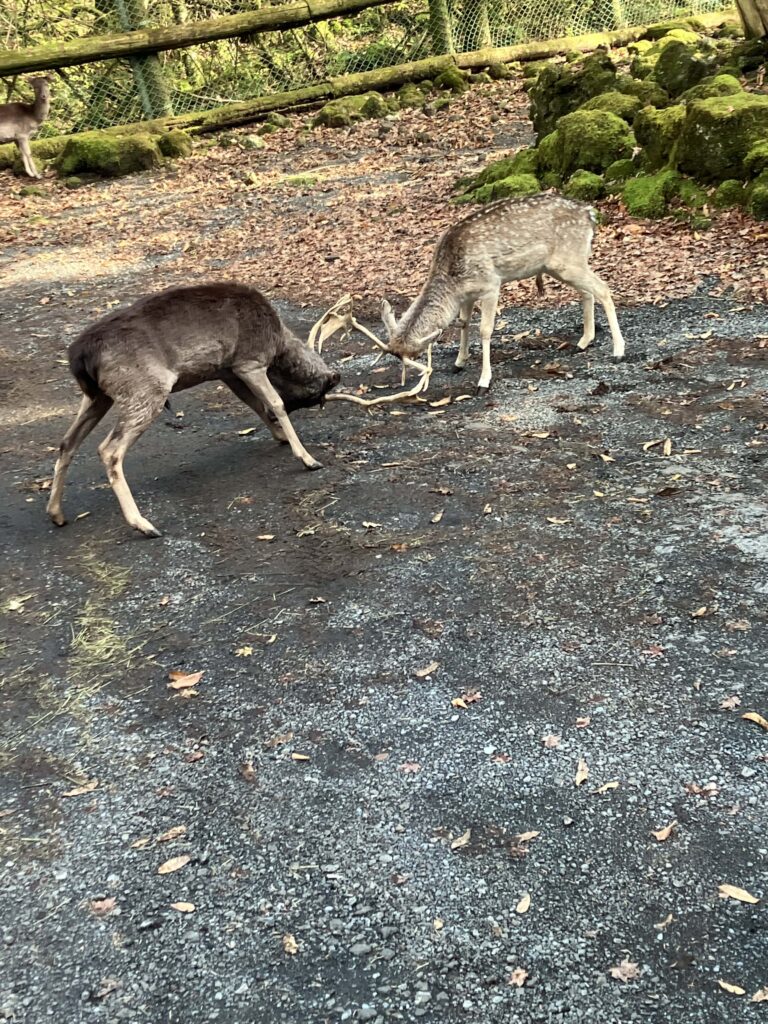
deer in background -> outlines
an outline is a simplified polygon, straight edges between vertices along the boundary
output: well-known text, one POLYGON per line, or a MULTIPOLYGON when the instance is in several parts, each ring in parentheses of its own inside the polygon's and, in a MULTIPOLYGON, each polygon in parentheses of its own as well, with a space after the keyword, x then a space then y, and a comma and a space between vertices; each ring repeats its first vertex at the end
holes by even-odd
POLYGON ((502 284, 535 276, 539 285, 543 273, 572 286, 582 295, 584 329, 577 348, 586 349, 595 337, 594 304, 596 298, 604 307, 612 336, 614 359, 624 358, 625 346, 608 286, 587 266, 597 219, 591 206, 552 194, 540 194, 529 197, 501 200, 477 210, 447 230, 439 240, 426 281, 419 295, 398 322, 386 300, 382 304, 382 319, 388 335, 386 350, 401 358, 418 356, 435 336, 452 323, 458 315, 461 327, 460 346, 454 369, 463 370, 469 355, 469 322, 476 304, 481 312, 482 371, 477 388, 478 395, 488 391, 491 381, 490 344, 502 284))
POLYGON ((41 76, 29 80, 35 96, 33 103, 13 102, 0 105, 0 142, 15 142, 20 152, 25 172, 29 177, 36 178, 41 177, 35 166, 30 147, 29 139, 36 132, 47 117, 50 109, 50 87, 51 77, 41 76))
POLYGON ((68 350, 70 368, 84 395, 75 419, 61 443, 47 506, 48 517, 58 526, 66 525, 61 503, 66 473, 76 450, 114 404, 118 413, 117 423, 99 447, 99 453, 127 524, 147 536, 156 537, 161 533, 139 512, 124 475, 123 462, 127 451, 161 413, 170 394, 210 380, 219 380, 263 419, 277 441, 289 444, 294 455, 310 470, 323 468, 301 444, 287 413, 296 409, 322 404, 326 394, 340 382, 339 373, 331 371, 319 354, 285 327, 275 309, 257 289, 236 283, 218 283, 169 289, 140 300, 97 321, 75 339, 68 350))

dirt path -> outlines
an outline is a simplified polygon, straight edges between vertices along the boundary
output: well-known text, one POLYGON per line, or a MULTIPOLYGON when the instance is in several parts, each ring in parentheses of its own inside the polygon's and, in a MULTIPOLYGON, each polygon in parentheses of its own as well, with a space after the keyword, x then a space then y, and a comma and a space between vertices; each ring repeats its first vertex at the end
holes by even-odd
MULTIPOLYGON (((0 596, 6 638, 0 651, 2 900, 0 1018, 29 1022, 387 1022, 740 1022, 763 1013, 747 1001, 766 984, 767 733, 742 713, 768 714, 766 683, 766 307, 706 294, 619 309, 632 359, 614 367, 603 335, 586 357, 571 348, 579 329, 577 304, 509 307, 495 351, 492 397, 364 414, 340 403, 299 418, 300 435, 326 469, 307 475, 253 423, 249 413, 213 387, 184 394, 129 458, 128 474, 141 506, 166 535, 148 542, 127 532, 90 443, 73 467, 65 503, 73 523, 56 531, 45 522, 43 485, 76 396, 60 362, 64 345, 94 311, 170 279, 183 279, 188 266, 237 276, 241 203, 280 202, 235 190, 231 202, 201 206, 187 232, 220 256, 160 253, 158 227, 175 191, 233 171, 229 150, 201 156, 189 169, 73 193, 70 206, 6 251, 0 304, 3 575, 0 596), (187 699, 166 687, 173 669, 205 674, 187 699), (720 884, 737 885, 763 900, 753 905, 717 895, 720 884), (101 224, 107 207, 116 214, 112 235, 101 224), (181 856, 179 870, 160 874, 160 865, 181 856), (650 834, 676 822, 663 842, 650 834)), ((453 377, 454 341, 439 350, 432 397, 470 395, 479 365, 453 377)), ((365 253, 354 258, 328 291, 323 274, 303 273, 323 301, 333 299, 365 253)), ((369 357, 356 347, 342 367, 347 385, 369 380, 369 357)), ((314 311, 282 306, 292 324, 306 330, 314 311)), ((322 210, 322 192, 302 196, 307 218, 322 210)), ((276 269, 312 249, 308 242, 275 259, 276 269)), ((432 200, 440 218, 453 217, 443 195, 432 200)))

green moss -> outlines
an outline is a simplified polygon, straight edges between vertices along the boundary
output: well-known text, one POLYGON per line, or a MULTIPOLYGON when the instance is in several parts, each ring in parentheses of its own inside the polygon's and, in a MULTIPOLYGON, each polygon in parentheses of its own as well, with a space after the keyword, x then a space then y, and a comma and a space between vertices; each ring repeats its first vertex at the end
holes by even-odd
POLYGON ((278 132, 280 129, 276 126, 272 124, 268 123, 263 123, 257 130, 256 134, 259 136, 266 136, 278 132))
POLYGON ((625 158, 614 162, 606 168, 604 176, 606 182, 613 182, 622 183, 632 177, 637 173, 637 168, 632 159, 625 158))
POLYGON ((513 74, 506 64, 500 63, 495 63, 488 66, 488 73, 493 80, 505 80, 513 77, 513 74))
POLYGON ((285 128, 290 127, 291 121, 289 117, 278 112, 275 111, 268 114, 265 119, 265 123, 277 128, 285 128))
POLYGON ((396 96, 399 106, 404 108, 411 107, 421 107, 424 102, 424 94, 419 87, 411 83, 405 83, 396 94, 396 96))
POLYGON ((86 183, 78 176, 68 176, 63 179, 63 184, 65 188, 73 190, 81 187, 86 183))
MULTIPOLYGON (((367 96, 364 102, 360 108, 360 114, 365 118, 381 118, 388 115, 390 111, 385 98, 376 92, 370 92, 367 96)), ((421 103, 422 98, 419 92, 419 103, 421 103)))
POLYGON ((677 158, 680 169, 705 182, 746 177, 746 158, 754 146, 768 138, 768 95, 740 93, 736 95, 699 100, 688 105, 686 116, 677 145, 677 158))
POLYGON ((730 54, 731 59, 741 72, 750 72, 758 69, 768 58, 768 39, 751 39, 735 45, 730 54))
POLYGON ((614 88, 616 73, 614 64, 604 51, 598 50, 578 64, 570 65, 547 65, 541 72, 529 90, 531 119, 537 136, 541 138, 553 130, 561 117, 577 110, 588 100, 614 88))
POLYGON ((491 163, 473 178, 460 180, 457 184, 463 188, 463 195, 460 199, 481 202, 512 196, 535 194, 541 190, 535 174, 537 163, 537 155, 534 150, 524 149, 513 157, 509 157, 491 163))
POLYGON ((648 79, 640 80, 624 74, 617 76, 615 86, 616 91, 639 98, 641 106, 651 105, 658 108, 666 107, 669 103, 669 96, 657 83, 648 79))
POLYGON ((517 173, 495 182, 490 186, 492 200, 505 198, 531 195, 539 193, 541 189, 537 179, 533 174, 517 173))
POLYGON ((682 130, 686 114, 684 107, 679 104, 660 110, 650 107, 643 108, 636 116, 633 127, 638 144, 643 148, 643 164, 650 169, 657 169, 669 163, 674 145, 682 130))
POLYGON ((768 220, 768 171, 764 171, 754 182, 748 190, 747 211, 757 220, 763 221, 768 220))
POLYGON ((672 39, 669 45, 665 46, 658 58, 653 74, 654 79, 670 96, 675 97, 694 86, 713 72, 717 62, 712 52, 707 52, 698 38, 693 42, 684 42, 679 39, 672 39))
POLYGON ((19 195, 22 197, 43 197, 47 194, 45 190, 38 185, 24 185, 19 191, 19 195))
POLYGON ((473 84, 490 84, 493 80, 487 72, 482 71, 475 73, 469 75, 469 82, 473 84))
POLYGON ((434 84, 432 80, 429 79, 425 79, 417 83, 417 86, 425 95, 431 92, 434 88, 434 84))
POLYGON ((654 72, 661 56, 668 46, 676 43, 695 47, 700 39, 696 34, 685 29, 674 29, 652 43, 649 47, 639 50, 635 47, 636 51, 630 66, 630 71, 633 76, 640 79, 645 79, 654 72))
POLYGON ((715 192, 713 198, 713 203, 716 208, 726 208, 743 206, 746 200, 746 192, 743 183, 734 179, 728 179, 720 183, 715 192))
POLYGON ((577 170, 570 178, 564 188, 564 194, 570 198, 586 201, 593 201, 598 199, 604 194, 605 184, 602 176, 583 170, 577 170))
POLYGON ((677 31, 683 31, 689 33, 702 33, 706 31, 704 24, 696 18, 687 18, 685 19, 672 20, 656 23, 648 27, 647 32, 647 37, 652 40, 658 40, 668 35, 677 31))
POLYGON ((587 170, 600 173, 616 160, 630 157, 635 144, 635 137, 625 121, 612 113, 595 110, 578 110, 561 118, 554 139, 545 138, 539 148, 539 160, 541 168, 556 171, 561 178, 566 179, 576 170, 587 170))
POLYGON ((743 91, 740 82, 734 76, 727 74, 719 74, 703 79, 700 83, 685 91, 680 97, 680 102, 691 102, 695 100, 711 98, 717 96, 735 95, 743 91))
MULTIPOLYGON (((44 139, 32 141, 31 148, 34 160, 39 171, 44 166, 46 161, 55 159, 63 148, 61 138, 44 139)), ((20 155, 15 143, 0 145, 0 169, 13 168, 15 173, 21 174, 25 173, 20 159, 20 155)))
POLYGON ((523 63, 522 75, 525 80, 536 79, 546 69, 551 66, 548 61, 532 61, 523 63))
POLYGON ((543 189, 560 188, 562 184, 562 178, 554 171, 546 171, 538 177, 540 181, 543 189))
POLYGON ((693 180, 689 178, 682 178, 677 182, 676 195, 688 210, 698 210, 703 208, 707 203, 709 198, 707 192, 693 180))
POLYGON ((179 129, 175 129, 158 136, 158 146, 163 156, 173 159, 188 157, 193 152, 193 145, 192 140, 188 133, 179 129))
MULTIPOLYGON (((240 145, 243 150, 256 150, 265 149, 267 145, 261 134, 250 134, 240 138, 240 145)), ((268 125, 264 127, 274 131, 279 130, 274 126, 268 125)))
POLYGON ((370 109, 381 110, 385 102, 379 93, 369 92, 359 95, 343 97, 327 102, 314 117, 312 122, 313 126, 338 127, 346 127, 368 116, 384 116, 380 114, 374 115, 367 115, 363 113, 363 108, 371 101, 370 109))
POLYGON ((433 104, 433 108, 435 112, 439 112, 445 110, 449 108, 451 104, 451 99, 448 97, 440 97, 435 100, 433 104))
POLYGON ((585 110, 598 110, 611 112, 631 124, 636 114, 640 109, 642 105, 640 100, 634 96, 611 90, 587 101, 580 109, 585 110))
POLYGON ((107 177, 117 177, 158 167, 163 162, 156 138, 146 133, 137 133, 125 136, 94 132, 71 137, 56 162, 59 175, 65 177, 82 172, 107 177))
POLYGON ((663 217, 666 213, 668 200, 674 195, 678 184, 678 176, 674 171, 666 170, 653 175, 642 175, 627 181, 622 192, 622 198, 629 214, 636 217, 655 218, 663 217))
POLYGON ((768 169, 768 139, 757 143, 751 147, 744 160, 744 167, 748 176, 753 177, 757 176, 768 169))
POLYGON ((465 78, 457 68, 448 68, 435 78, 435 86, 436 88, 456 94, 460 94, 466 92, 469 87, 465 78))
POLYGON ((321 178, 317 175, 305 173, 304 174, 286 175, 280 182, 298 188, 306 188, 314 186, 321 178))

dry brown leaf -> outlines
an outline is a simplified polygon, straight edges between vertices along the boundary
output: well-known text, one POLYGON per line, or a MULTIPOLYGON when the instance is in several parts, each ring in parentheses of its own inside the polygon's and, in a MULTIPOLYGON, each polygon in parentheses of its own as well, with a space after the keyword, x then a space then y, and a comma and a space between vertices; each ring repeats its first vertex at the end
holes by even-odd
POLYGON ((367 529, 373 529, 378 528, 382 525, 376 522, 370 521, 363 521, 362 526, 367 529))
POLYGON ((612 463, 616 461, 613 457, 607 454, 603 453, 599 453, 600 459, 605 463, 612 463))
POLYGON ((99 783, 98 778, 93 778, 86 783, 66 792, 62 793, 62 797, 74 797, 86 794, 94 791, 98 787, 99 783))
POLYGON ((515 968, 510 975, 508 979, 508 984, 517 987, 523 987, 529 976, 529 972, 522 968, 515 968))
POLYGON ((405 774, 416 774, 421 771, 421 767, 420 763, 407 761, 400 765, 398 770, 402 771, 405 774))
POLYGON ((737 695, 733 694, 723 699, 720 704, 720 708, 726 710, 733 710, 741 704, 741 698, 737 695))
POLYGON ((768 1001, 768 986, 765 986, 760 989, 751 997, 751 1001, 756 1003, 768 1001))
POLYGON ((190 855, 185 854, 170 859, 162 864, 158 869, 158 874, 169 874, 177 871, 190 862, 190 855))
POLYGON ((430 522, 436 524, 440 522, 443 517, 444 510, 439 510, 431 517, 430 522))
POLYGON ((194 687, 199 681, 204 673, 202 671, 189 674, 179 671, 171 671, 168 675, 169 680, 168 687, 174 690, 179 690, 194 687))
POLYGON ((760 900, 744 889, 739 887, 728 884, 721 884, 718 888, 719 894, 721 898, 731 898, 738 901, 750 904, 758 904, 760 900))
POLYGON ((94 915, 100 917, 107 916, 114 912, 116 908, 116 897, 109 897, 101 900, 92 900, 89 904, 89 908, 94 915))
POLYGON ((664 440, 663 447, 663 455, 667 457, 671 456, 672 450, 672 440, 668 438, 664 440))
POLYGON ((467 829, 462 835, 451 841, 450 848, 454 850, 465 847, 470 843, 471 837, 471 829, 467 829))
POLYGON ((654 447, 663 443, 663 439, 656 439, 643 443, 642 447, 644 451, 647 451, 654 447))
POLYGON ((561 736, 554 734, 548 734, 542 737, 542 742, 545 748, 549 749, 553 749, 559 746, 561 741, 561 736))
POLYGON ((651 832, 658 842, 664 842, 670 837, 678 822, 674 819, 670 824, 658 830, 652 831, 651 832))
POLYGON ((287 744, 293 739, 294 735, 293 731, 290 731, 284 734, 278 734, 268 740, 263 744, 266 749, 273 749, 279 746, 287 744))
POLYGON ((586 728, 590 726, 591 722, 591 716, 577 717, 575 721, 575 726, 578 728, 586 728))
POLYGON ((583 758, 578 761, 577 771, 574 779, 574 783, 577 787, 583 784, 589 776, 589 770, 585 760, 583 758))
POLYGON ((740 717, 745 720, 753 722, 764 729, 768 730, 768 720, 758 713, 754 712, 747 712, 740 717))
POLYGON ((249 645, 245 645, 235 650, 235 656, 240 657, 248 657, 253 655, 253 647, 249 645))
POLYGON ((454 707, 460 708, 468 711, 468 706, 466 702, 460 697, 455 698, 451 699, 451 705, 454 707))
POLYGON ((179 901, 170 904, 171 908, 181 913, 190 913, 194 912, 196 908, 194 904, 190 902, 179 901))
POLYGON ((254 784, 257 780, 257 776, 252 761, 245 761, 240 764, 239 771, 242 778, 250 784, 254 784))
POLYGON ((432 674, 440 667, 440 663, 436 661, 432 661, 426 667, 414 671, 414 675, 418 678, 422 679, 432 674))
POLYGON ((691 612, 691 618, 702 618, 707 614, 708 610, 708 606, 700 606, 691 612))
POLYGON ((257 535, 256 540, 264 542, 269 542, 275 539, 275 535, 271 534, 264 534, 260 535, 257 535))
POLYGON ((610 791, 618 788, 620 784, 618 780, 612 780, 602 785, 592 792, 597 795, 603 794, 610 791))
POLYGON ((451 396, 447 396, 438 400, 432 401, 428 403, 431 408, 436 408, 446 406, 451 403, 452 399, 451 396))
POLYGON ((148 847, 152 841, 151 837, 147 836, 145 837, 141 837, 133 842, 131 844, 131 848, 140 850, 148 847))
POLYGON ((624 982, 635 980, 640 976, 640 972, 638 963, 629 961, 625 959, 621 961, 619 965, 615 965, 609 969, 610 975, 615 979, 624 982))
POLYGON ((171 828, 164 833, 158 836, 156 840, 157 843, 170 841, 180 837, 186 834, 187 830, 186 825, 179 825, 171 828))
POLYGON ((531 897, 529 893, 525 893, 515 907, 515 912, 521 915, 527 913, 531 905, 531 897))
POLYGON ((571 520, 568 518, 546 517, 546 521, 554 525, 563 525, 569 523, 571 520))
POLYGON ((294 955, 298 953, 299 949, 298 943, 293 935, 288 933, 283 936, 282 942, 285 953, 290 955, 294 955))
POLYGON ((746 994, 744 989, 737 985, 718 979, 718 986, 725 991, 733 995, 742 996, 746 994))

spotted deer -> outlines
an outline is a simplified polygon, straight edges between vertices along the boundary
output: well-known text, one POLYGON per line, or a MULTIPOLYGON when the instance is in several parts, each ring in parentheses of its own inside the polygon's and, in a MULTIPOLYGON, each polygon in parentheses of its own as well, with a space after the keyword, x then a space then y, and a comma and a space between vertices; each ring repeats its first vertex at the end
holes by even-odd
POLYGON ((170 394, 210 380, 220 380, 264 421, 277 441, 289 444, 293 453, 310 470, 322 468, 300 441, 287 414, 296 409, 321 404, 327 393, 339 383, 339 373, 330 370, 320 355, 287 328, 267 299, 252 287, 234 283, 214 283, 169 289, 142 299, 95 322, 74 340, 68 351, 70 369, 84 395, 77 416, 62 441, 47 506, 48 515, 56 525, 63 526, 62 496, 66 474, 76 450, 114 404, 118 412, 117 423, 98 448, 108 478, 128 525, 149 537, 161 536, 158 530, 140 514, 122 469, 127 450, 161 414, 170 394))
POLYGON ((475 305, 481 313, 482 370, 476 392, 487 392, 491 382, 490 344, 502 284, 535 276, 540 287, 544 273, 573 287, 582 295, 584 329, 577 348, 586 349, 595 337, 594 306, 595 298, 603 305, 611 331, 614 359, 623 359, 625 346, 608 286, 588 266, 596 223, 596 212, 588 205, 545 192, 531 197, 500 200, 472 213, 448 229, 439 240, 425 285, 402 317, 397 321, 387 300, 382 302, 382 318, 389 340, 384 349, 401 358, 418 356, 437 334, 454 322, 458 314, 461 329, 459 350, 455 365, 456 372, 463 369, 469 357, 469 323, 475 305))
POLYGON ((33 103, 13 102, 0 105, 0 142, 15 142, 20 152, 25 172, 29 177, 36 178, 41 177, 34 163, 30 147, 29 139, 36 132, 47 117, 50 109, 50 84, 51 80, 49 76, 39 76, 30 80, 34 95, 33 103))

